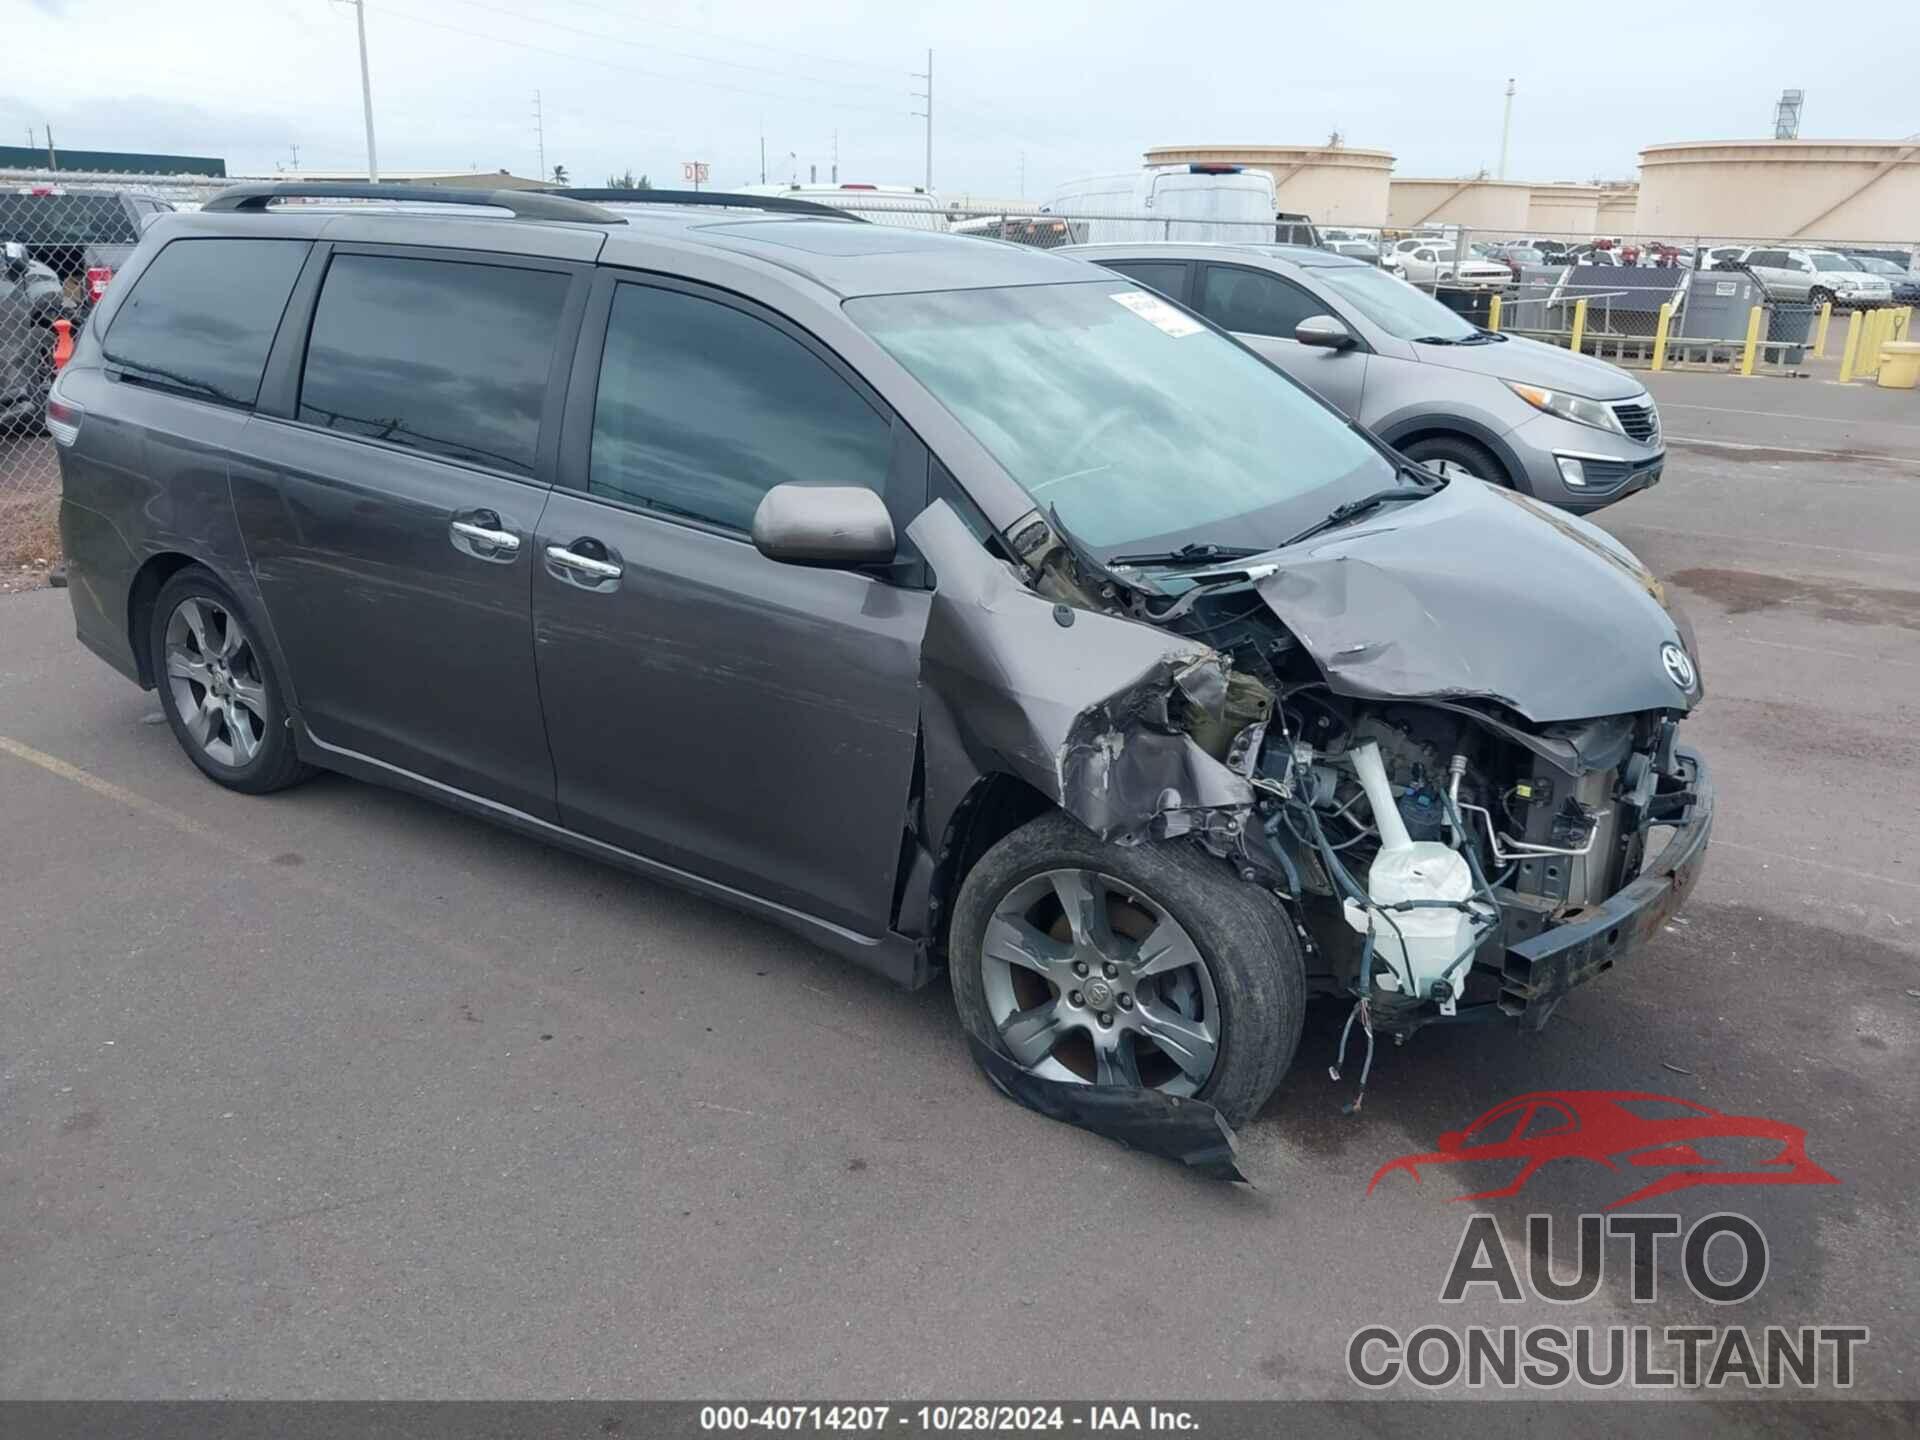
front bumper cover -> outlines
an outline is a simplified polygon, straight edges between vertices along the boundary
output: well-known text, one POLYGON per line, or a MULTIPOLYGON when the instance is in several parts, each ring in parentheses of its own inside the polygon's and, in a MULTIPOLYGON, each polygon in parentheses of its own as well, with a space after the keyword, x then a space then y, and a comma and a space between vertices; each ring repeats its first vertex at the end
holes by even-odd
POLYGON ((1507 947, 1502 965, 1501 1009, 1514 1015, 1523 1029, 1538 1030, 1569 991, 1598 977, 1638 949, 1682 906, 1698 881, 1712 827, 1714 795, 1707 765, 1697 752, 1681 747, 1674 754, 1686 785, 1670 794, 1685 807, 1668 821, 1676 827, 1664 848, 1638 876, 1601 905, 1507 947))

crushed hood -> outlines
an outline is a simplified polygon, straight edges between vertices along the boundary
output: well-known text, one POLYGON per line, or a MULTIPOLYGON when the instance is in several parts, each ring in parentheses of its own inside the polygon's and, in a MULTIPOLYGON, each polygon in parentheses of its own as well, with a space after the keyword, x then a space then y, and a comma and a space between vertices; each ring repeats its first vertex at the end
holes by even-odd
POLYGON ((1280 570, 1257 586, 1262 599, 1308 651, 1336 692, 1375 699, 1490 699, 1539 724, 1662 709, 1689 710, 1700 698, 1699 681, 1688 693, 1667 674, 1662 647, 1676 643, 1698 662, 1683 618, 1670 610, 1662 584, 1623 546, 1596 526, 1508 491, 1472 481, 1455 481, 1427 500, 1393 507, 1278 556, 1280 570))

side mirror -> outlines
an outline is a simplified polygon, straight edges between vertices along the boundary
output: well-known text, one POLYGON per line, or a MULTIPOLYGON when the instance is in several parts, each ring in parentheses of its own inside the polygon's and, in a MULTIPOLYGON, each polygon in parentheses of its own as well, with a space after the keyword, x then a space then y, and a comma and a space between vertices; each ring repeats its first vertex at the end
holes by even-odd
POLYGON ((20 241, 7 241, 4 245, 3 271, 9 279, 16 279, 27 272, 29 260, 26 246, 20 241))
POLYGON ((896 556, 896 535, 885 502, 873 491, 863 487, 785 483, 768 490, 756 510, 751 529, 752 544, 769 559, 790 564, 845 568, 891 563, 896 556))
POLYGON ((1338 351, 1353 347, 1356 341, 1346 325, 1331 315, 1319 315, 1302 320, 1297 324, 1294 337, 1299 344, 1330 349, 1338 351))

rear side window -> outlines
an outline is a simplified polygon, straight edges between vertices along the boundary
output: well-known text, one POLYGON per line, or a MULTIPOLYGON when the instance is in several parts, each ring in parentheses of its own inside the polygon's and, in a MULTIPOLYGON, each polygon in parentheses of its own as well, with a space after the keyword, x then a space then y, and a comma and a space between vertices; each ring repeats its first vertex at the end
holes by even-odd
POLYGON ((113 320, 102 345, 107 363, 125 379, 241 406, 254 403, 267 357, 296 278, 310 248, 306 241, 208 238, 174 240, 145 268, 113 320))
POLYGON ((1208 318, 1228 331, 1291 339, 1300 321, 1327 313, 1328 307, 1305 291, 1271 274, 1212 264, 1205 269, 1198 309, 1208 318))
POLYGON ((747 532, 760 499, 776 484, 792 482, 864 486, 884 495, 891 447, 891 424, 824 360, 779 328, 731 306, 676 291, 624 283, 615 292, 597 390, 588 485, 590 493, 747 532))
POLYGON ((1141 261, 1099 261, 1104 267, 1122 274, 1176 301, 1185 302, 1185 282, 1187 267, 1184 263, 1141 261))
POLYGON ((385 256, 339 255, 331 262, 319 296, 305 360, 297 415, 308 423, 521 475, 531 475, 562 305, 570 280, 564 273, 482 264, 385 256))

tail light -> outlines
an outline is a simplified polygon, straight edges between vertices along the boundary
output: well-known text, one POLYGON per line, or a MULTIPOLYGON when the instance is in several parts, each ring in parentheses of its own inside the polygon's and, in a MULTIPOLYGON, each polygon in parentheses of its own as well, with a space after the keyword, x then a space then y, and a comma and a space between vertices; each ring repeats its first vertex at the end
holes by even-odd
POLYGON ((71 447, 77 440, 85 413, 83 407, 60 396, 57 389, 49 395, 46 410, 46 424, 49 433, 58 446, 71 447))
POLYGON ((113 277, 114 272, 111 267, 93 266, 86 269, 86 284, 90 302, 98 303, 104 295, 113 277))

